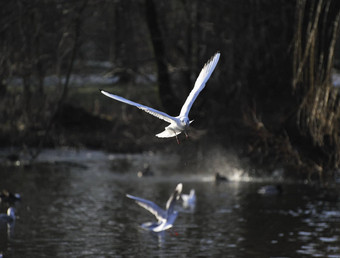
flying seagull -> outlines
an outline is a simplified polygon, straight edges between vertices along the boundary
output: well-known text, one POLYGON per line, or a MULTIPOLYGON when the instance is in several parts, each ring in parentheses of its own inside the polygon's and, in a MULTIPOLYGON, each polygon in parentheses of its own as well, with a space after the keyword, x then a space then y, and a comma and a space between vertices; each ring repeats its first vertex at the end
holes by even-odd
POLYGON ((175 117, 169 115, 165 113, 141 104, 137 103, 116 95, 107 92, 103 90, 100 90, 102 94, 114 99, 136 107, 158 118, 170 123, 162 133, 156 134, 157 137, 164 138, 176 137, 177 142, 179 142, 177 135, 184 131, 187 138, 188 136, 186 130, 187 130, 191 122, 188 117, 189 112, 194 102, 199 94, 204 88, 206 83, 210 77, 214 70, 218 62, 220 57, 220 53, 218 51, 204 66, 199 75, 195 83, 193 88, 182 107, 179 115, 175 117))
POLYGON ((150 212, 158 219, 158 222, 148 222, 141 224, 142 228, 152 231, 156 232, 160 232, 168 229, 172 227, 177 217, 178 212, 174 210, 175 203, 180 197, 182 190, 182 183, 179 183, 176 187, 175 191, 172 194, 166 204, 166 210, 164 210, 157 205, 151 201, 147 200, 127 194, 126 196, 136 201, 136 203, 150 212))

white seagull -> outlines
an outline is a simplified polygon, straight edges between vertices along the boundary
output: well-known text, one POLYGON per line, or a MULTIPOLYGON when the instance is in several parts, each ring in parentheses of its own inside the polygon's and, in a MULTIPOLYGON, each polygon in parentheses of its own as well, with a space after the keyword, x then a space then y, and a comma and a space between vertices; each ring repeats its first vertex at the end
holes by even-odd
POLYGON ((181 198, 183 202, 182 204, 184 208, 194 208, 194 207, 196 203, 196 197, 195 190, 193 189, 191 189, 189 194, 181 194, 181 198))
POLYGON ((103 94, 109 97, 127 104, 135 106, 140 109, 158 118, 170 123, 162 133, 156 134, 157 137, 164 138, 176 137, 178 143, 179 143, 177 135, 184 131, 187 138, 188 136, 186 130, 187 130, 191 122, 188 117, 189 112, 194 102, 201 91, 202 91, 215 68, 218 62, 220 57, 220 53, 218 51, 204 66, 199 75, 195 83, 193 88, 182 107, 179 115, 175 117, 169 115, 165 113, 141 104, 137 103, 116 95, 107 92, 103 90, 100 90, 102 94, 103 94))
POLYGON ((172 194, 166 204, 166 210, 164 210, 157 205, 151 201, 147 200, 127 194, 126 196, 136 201, 136 203, 150 212, 158 219, 158 222, 148 222, 141 224, 142 228, 152 231, 156 232, 160 232, 168 229, 172 227, 177 217, 178 212, 174 210, 175 203, 180 197, 182 189, 182 183, 179 183, 176 187, 175 191, 172 194))

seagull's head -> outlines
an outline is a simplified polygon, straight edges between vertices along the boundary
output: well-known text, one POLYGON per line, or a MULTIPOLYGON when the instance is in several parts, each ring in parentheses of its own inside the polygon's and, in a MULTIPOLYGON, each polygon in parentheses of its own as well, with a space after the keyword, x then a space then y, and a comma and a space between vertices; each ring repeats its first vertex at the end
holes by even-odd
POLYGON ((189 117, 180 117, 180 121, 182 126, 184 127, 188 127, 190 123, 189 119, 187 118, 189 117))

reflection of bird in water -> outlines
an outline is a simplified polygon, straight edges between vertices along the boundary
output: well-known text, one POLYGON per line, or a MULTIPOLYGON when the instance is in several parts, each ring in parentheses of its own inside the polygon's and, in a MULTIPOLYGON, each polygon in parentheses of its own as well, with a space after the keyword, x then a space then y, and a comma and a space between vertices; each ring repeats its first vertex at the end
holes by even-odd
POLYGON ((138 103, 129 100, 119 96, 109 93, 105 91, 101 90, 101 93, 111 98, 116 100, 136 107, 158 118, 170 123, 165 129, 164 131, 156 135, 157 137, 164 138, 176 137, 177 142, 180 143, 177 136, 184 131, 185 134, 188 138, 187 130, 191 122, 188 117, 191 108, 194 102, 199 94, 204 88, 206 83, 210 77, 214 70, 219 60, 220 53, 216 53, 204 66, 199 75, 195 83, 193 88, 182 107, 179 115, 175 117, 169 115, 165 113, 138 103))
POLYGON ((151 170, 150 165, 146 163, 145 163, 142 170, 138 171, 137 176, 141 178, 142 177, 149 176, 153 176, 154 174, 151 170))
POLYGON ((180 196, 182 189, 182 185, 180 182, 176 187, 175 191, 172 194, 166 204, 166 210, 164 210, 157 205, 151 201, 147 200, 127 194, 126 196, 136 201, 136 203, 150 212, 158 219, 158 222, 148 222, 142 224, 142 228, 152 231, 156 232, 160 232, 168 229, 172 227, 177 217, 178 212, 174 210, 175 205, 180 196))
POLYGON ((227 182, 229 181, 227 177, 223 176, 218 172, 216 172, 215 177, 215 181, 216 183, 223 182, 227 182))
POLYGON ((4 188, 0 194, 0 202, 5 203, 14 204, 16 202, 21 200, 21 198, 20 194, 16 193, 14 194, 5 189, 4 188))
POLYGON ((15 221, 15 209, 12 207, 11 207, 7 209, 7 214, 0 214, 0 223, 11 223, 15 221))
POLYGON ((279 184, 275 185, 276 186, 272 185, 269 185, 263 186, 257 191, 259 194, 266 195, 279 195, 281 194, 283 190, 281 185, 279 184))
POLYGON ((15 209, 12 207, 11 207, 7 209, 7 214, 0 214, 0 239, 11 239, 14 235, 15 217, 15 209))
POLYGON ((195 190, 193 189, 191 189, 189 194, 181 194, 182 204, 184 208, 194 208, 194 207, 196 203, 196 197, 195 190))

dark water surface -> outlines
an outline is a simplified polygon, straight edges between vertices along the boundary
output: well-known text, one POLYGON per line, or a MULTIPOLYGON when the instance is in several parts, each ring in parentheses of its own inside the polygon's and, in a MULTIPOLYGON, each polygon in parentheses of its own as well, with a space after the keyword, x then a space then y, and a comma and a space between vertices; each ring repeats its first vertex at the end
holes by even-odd
MULTIPOLYGON (((0 228, 0 253, 5 257, 197 257, 340 257, 340 201, 336 194, 329 196, 309 185, 281 181, 284 190, 281 196, 262 196, 257 193, 258 188, 269 183, 259 179, 247 179, 215 185, 212 174, 184 174, 164 162, 172 162, 173 157, 167 158, 156 156, 146 158, 155 168, 155 176, 146 178, 137 178, 136 167, 141 166, 146 159, 143 155, 118 156, 97 152, 59 152, 49 151, 41 156, 41 164, 29 168, 15 167, 2 167, 0 171, 0 186, 22 194, 22 202, 16 205, 17 219, 11 233, 7 231, 6 225, 0 228), (125 196, 126 193, 152 200, 164 207, 169 196, 178 182, 183 182, 183 192, 188 194, 191 188, 196 189, 197 199, 196 207, 192 210, 179 207, 180 213, 173 228, 160 234, 147 232, 139 227, 141 223, 154 220, 153 216, 125 196)), ((6 205, 0 204, 1 213, 6 212, 6 205)))

